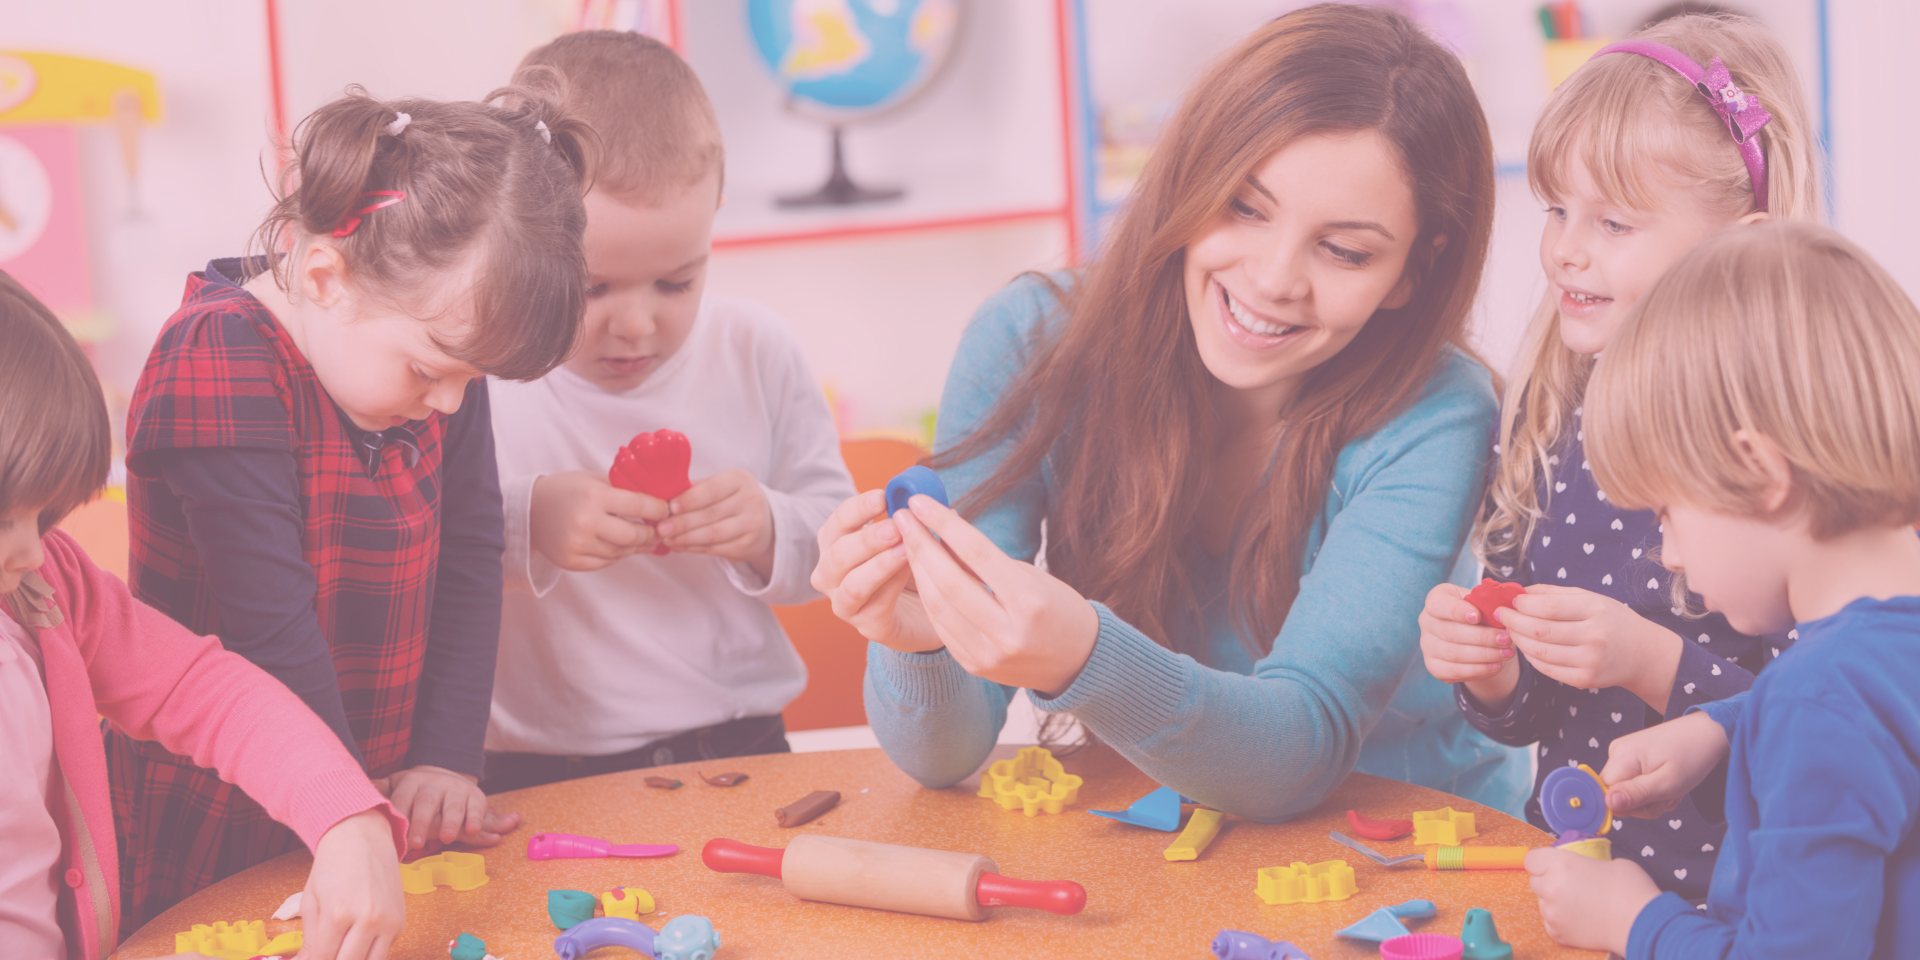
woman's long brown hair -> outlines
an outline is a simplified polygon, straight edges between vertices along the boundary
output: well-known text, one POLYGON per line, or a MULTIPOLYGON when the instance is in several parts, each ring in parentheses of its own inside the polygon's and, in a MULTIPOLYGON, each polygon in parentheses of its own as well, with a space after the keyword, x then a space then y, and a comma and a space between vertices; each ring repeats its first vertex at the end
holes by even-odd
POLYGON ((960 463, 1010 442, 1012 447, 992 477, 962 500, 962 511, 976 516, 1046 465, 1052 474, 1046 512, 1048 570, 1171 649, 1200 654, 1196 593, 1183 562, 1216 443, 1213 379, 1199 356, 1184 293, 1184 248, 1210 226, 1257 167, 1283 146, 1310 134, 1375 130, 1394 146, 1412 187, 1420 227, 1407 268, 1417 287, 1405 308, 1378 310, 1347 348, 1315 369, 1288 410, 1269 480, 1248 502, 1232 558, 1229 595, 1242 642, 1256 657, 1268 653, 1298 591, 1304 536, 1322 509, 1341 448, 1383 426, 1417 399, 1450 344, 1460 348, 1489 243, 1495 179, 1486 122, 1461 63, 1402 15, 1375 7, 1325 4, 1290 13, 1261 28, 1209 69, 1174 117, 1098 257, 1062 301, 1065 322, 1036 324, 1034 358, 980 428, 935 460, 960 463))

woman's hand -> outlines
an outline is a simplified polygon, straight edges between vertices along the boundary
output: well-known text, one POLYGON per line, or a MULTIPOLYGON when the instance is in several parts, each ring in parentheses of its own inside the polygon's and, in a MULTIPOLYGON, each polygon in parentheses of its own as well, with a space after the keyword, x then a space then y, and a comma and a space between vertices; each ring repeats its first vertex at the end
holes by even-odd
POLYGON ((1684 643, 1677 635, 1641 617, 1620 601, 1583 589, 1536 584, 1515 600, 1512 608, 1503 608, 1495 614, 1518 648, 1541 674, 1575 688, 1624 687, 1664 714, 1684 643))
POLYGON ((438 839, 442 844, 460 841, 475 846, 489 846, 499 843, 503 834, 510 832, 520 824, 520 814, 501 815, 492 809, 475 778, 438 766, 420 765, 397 772, 389 778, 388 795, 393 806, 409 820, 408 843, 410 849, 423 848, 429 839, 438 839))
POLYGON ((971 674, 991 681, 1033 689, 1048 697, 1059 696, 1077 677, 1090 656, 1099 632, 1098 615, 1088 601, 1066 584, 1029 564, 1013 560, 955 512, 924 495, 917 495, 894 518, 926 613, 953 658, 971 674))
POLYGON ((1616 739, 1610 744, 1609 759, 1600 777, 1608 786, 1608 806, 1614 813, 1646 818, 1661 815, 1673 809, 1729 755, 1729 745, 1724 727, 1703 712, 1696 712, 1616 739))
POLYGON ((875 489, 848 499, 830 516, 818 534, 820 557, 810 583, 829 598, 834 614, 855 627, 867 639, 902 652, 928 652, 940 649, 943 644, 913 588, 912 577, 896 524, 885 516, 885 493, 875 489))
POLYGON ((1632 860, 1599 861, 1561 849, 1535 848, 1524 859, 1533 892, 1539 897, 1539 907, 1544 927, 1555 942, 1572 948, 1610 951, 1617 956, 1625 956, 1629 932, 1638 913, 1661 892, 1649 876, 1632 860))
POLYGON ((1467 591, 1458 585, 1444 583, 1431 588, 1418 620, 1421 632, 1420 645, 1426 667, 1435 678, 1447 683, 1463 682, 1481 704, 1496 713, 1503 710, 1518 681, 1519 671, 1511 640, 1503 628, 1481 624, 1481 612, 1464 598, 1467 591))
POLYGON ((341 820, 323 834, 314 851, 314 862, 300 903, 305 939, 297 960, 382 960, 405 924, 405 906, 391 826, 385 812, 372 808, 341 820))

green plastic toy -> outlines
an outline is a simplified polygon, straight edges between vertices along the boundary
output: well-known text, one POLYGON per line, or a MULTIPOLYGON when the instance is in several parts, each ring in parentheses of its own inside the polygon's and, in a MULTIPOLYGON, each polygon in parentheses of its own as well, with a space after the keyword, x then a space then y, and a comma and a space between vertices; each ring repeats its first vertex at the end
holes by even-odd
POLYGON ((460 933, 449 946, 449 955, 452 960, 485 960, 487 955, 485 943, 470 933, 460 933))
POLYGON ((1484 908, 1473 908, 1466 913, 1461 938, 1464 945, 1462 960, 1513 960, 1514 951, 1511 945, 1501 940, 1498 934, 1492 914, 1484 908))
POLYGON ((548 895, 548 913, 555 925, 563 931, 593 917, 597 899, 593 894, 574 890, 549 890, 548 895))

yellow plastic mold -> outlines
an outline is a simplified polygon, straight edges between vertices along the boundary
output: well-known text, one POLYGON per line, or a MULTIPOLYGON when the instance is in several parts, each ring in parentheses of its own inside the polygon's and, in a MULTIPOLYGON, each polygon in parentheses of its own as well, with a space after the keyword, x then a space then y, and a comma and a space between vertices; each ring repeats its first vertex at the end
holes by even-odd
POLYGON ((1413 844, 1420 845, 1459 846, 1467 839, 1477 836, 1473 813, 1452 810, 1451 806, 1432 811, 1416 811, 1410 816, 1414 826, 1413 844))
POLYGON ((459 852, 447 852, 400 865, 403 890, 410 894, 432 893, 437 886, 447 886, 456 891, 462 892, 476 889, 488 882, 484 858, 478 854, 459 852))
POLYGON ((269 939, 265 932, 264 920, 194 924, 189 931, 176 934, 175 953, 198 953, 227 960, 248 960, 253 957, 274 955, 291 956, 299 951, 304 943, 302 931, 291 931, 269 939))
POLYGON ((996 761, 982 776, 978 796, 991 799, 1006 810, 1023 809, 1027 817, 1042 812, 1057 815, 1064 806, 1075 802, 1084 778, 1066 773, 1061 763, 1053 758, 1049 750, 1035 746, 1021 749, 1014 759, 996 761))
POLYGON ((1224 813, 1214 810, 1202 808, 1195 810, 1185 827, 1173 844, 1162 853, 1167 861, 1189 861, 1197 859, 1200 853, 1206 849, 1218 834, 1224 813))
POLYGON ((605 916, 638 920, 638 915, 652 913, 656 907, 655 899, 645 890, 637 887, 617 887, 600 895, 599 899, 605 916))
POLYGON ((1271 905, 1346 900, 1357 891, 1354 870, 1343 860, 1336 859, 1313 864, 1297 862, 1285 867, 1271 867, 1258 870, 1256 893, 1263 902, 1271 905))

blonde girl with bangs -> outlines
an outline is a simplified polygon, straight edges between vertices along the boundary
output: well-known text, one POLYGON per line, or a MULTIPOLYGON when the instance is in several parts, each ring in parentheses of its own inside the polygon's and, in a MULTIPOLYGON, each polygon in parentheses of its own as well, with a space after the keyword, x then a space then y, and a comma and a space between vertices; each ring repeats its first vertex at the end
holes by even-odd
MULTIPOLYGON (((1553 94, 1531 139, 1528 176, 1548 211, 1539 251, 1549 290, 1528 330, 1506 389, 1487 504, 1472 539, 1490 577, 1525 584, 1528 590, 1487 624, 1456 585, 1434 586, 1420 619, 1425 664, 1434 677, 1453 683, 1459 708, 1477 729, 1510 746, 1534 746, 1538 763, 1527 817, 1542 828, 1538 783, 1557 766, 1604 763, 1611 739, 1680 715, 1691 706, 1741 692, 1787 639, 1743 635, 1717 616, 1698 617, 1656 561, 1657 521, 1650 513, 1622 509, 1594 479, 1583 449, 1582 400, 1589 374, 1627 312, 1669 266, 1704 238, 1730 225, 1764 219, 1812 220, 1818 216, 1815 151, 1798 79, 1784 49, 1755 22, 1734 16, 1688 15, 1658 23, 1595 56, 1553 94)), ((1688 806, 1662 826, 1625 822, 1613 846, 1644 865, 1662 886, 1694 899, 1704 896, 1721 830, 1688 806)))
POLYGON ((1703 911, 1660 889, 1626 857, 1606 864, 1548 848, 1531 852, 1527 861, 1547 931, 1563 944, 1642 958, 1906 958, 1920 951, 1920 598, 1920 378, 1920 310, 1878 264, 1833 231, 1806 223, 1771 223, 1725 231, 1700 245, 1655 285, 1596 366, 1586 402, 1592 469, 1620 504, 1654 512, 1663 523, 1662 562, 1709 608, 1749 634, 1796 628, 1799 640, 1745 692, 1614 743, 1603 773, 1614 813, 1667 821, 1673 808, 1724 762, 1725 837, 1703 911))

